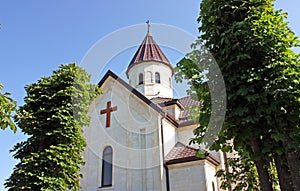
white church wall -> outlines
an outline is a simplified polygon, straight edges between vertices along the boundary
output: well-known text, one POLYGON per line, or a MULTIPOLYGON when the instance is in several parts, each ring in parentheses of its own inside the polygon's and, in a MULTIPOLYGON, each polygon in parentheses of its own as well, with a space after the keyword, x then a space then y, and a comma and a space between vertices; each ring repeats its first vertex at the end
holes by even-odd
POLYGON ((163 119, 163 133, 164 147, 164 151, 165 157, 168 154, 175 145, 176 143, 176 128, 172 125, 165 119, 163 119))
POLYGON ((204 171, 204 162, 201 160, 197 161, 190 162, 170 165, 169 166, 169 172, 170 190, 175 191, 193 191, 197 190, 202 191, 206 191, 206 187, 204 171))
POLYGON ((84 176, 81 182, 83 190, 125 190, 139 191, 146 190, 161 190, 162 183, 161 170, 162 160, 157 154, 161 152, 159 146, 159 114, 135 96, 129 91, 109 77, 102 87, 103 94, 98 97, 94 105, 91 106, 91 126, 84 128, 84 134, 88 145, 86 150, 83 154, 85 158, 86 164, 82 169, 84 176), (103 151, 106 146, 111 146, 113 151, 113 177, 112 186, 101 188, 102 162, 102 155, 103 151), (108 101, 111 101, 111 107, 117 106, 117 110, 111 113, 111 120, 110 127, 106 128, 106 114, 100 116, 100 111, 106 108, 108 101))
POLYGON ((197 129, 197 125, 190 125, 192 126, 181 127, 176 129, 177 131, 176 130, 177 136, 177 140, 182 143, 186 145, 188 145, 194 148, 199 148, 198 144, 195 144, 189 145, 190 140, 194 137, 193 131, 196 127, 197 129))
POLYGON ((177 119, 178 120, 180 116, 181 112, 181 109, 177 106, 179 105, 175 105, 174 110, 174 114, 175 112, 174 116, 176 120, 177 119))
POLYGON ((204 167, 205 176, 206 182, 207 191, 215 191, 219 190, 218 187, 219 187, 218 185, 218 181, 216 175, 215 177, 216 172, 216 168, 211 164, 209 162, 205 162, 204 167))
POLYGON ((86 161, 90 161, 84 165, 81 169, 81 174, 82 172, 85 177, 87 173, 88 172, 90 172, 90 174, 89 178, 86 177, 83 179, 81 179, 81 190, 88 191, 97 189, 99 185, 99 179, 98 174, 99 176, 99 169, 97 168, 98 164, 95 168, 95 165, 93 164, 97 164, 99 161, 99 157, 93 153, 93 152, 88 149, 86 149, 83 154, 85 158, 83 159, 86 161))
POLYGON ((180 116, 181 112, 181 109, 177 106, 179 105, 173 104, 169 106, 166 106, 165 108, 169 114, 170 114, 176 118, 174 119, 177 119, 178 120, 180 116))

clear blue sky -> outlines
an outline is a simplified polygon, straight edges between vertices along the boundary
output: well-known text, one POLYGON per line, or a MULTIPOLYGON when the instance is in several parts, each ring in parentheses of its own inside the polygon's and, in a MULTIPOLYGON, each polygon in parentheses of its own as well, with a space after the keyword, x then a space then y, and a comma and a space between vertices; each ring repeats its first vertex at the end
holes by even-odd
MULTIPOLYGON (((173 25, 190 33, 196 37, 198 33, 197 30, 198 25, 196 21, 199 13, 199 6, 200 0, 193 1, 193 0, 184 1, 180 0, 167 0, 161 1, 157 0, 147 1, 136 0, 128 1, 114 0, 110 1, 92 0, 87 1, 79 0, 49 0, 45 1, 31 0, 22 1, 12 0, 0 0, 0 21, 1 25, 0 34, 0 83, 4 84, 4 91, 8 91, 12 93, 12 97, 17 101, 19 106, 23 104, 23 99, 25 95, 24 86, 37 81, 42 76, 48 76, 63 63, 70 63, 75 62, 79 64, 82 59, 91 46, 106 35, 120 28, 132 25, 144 23, 148 19, 152 22, 173 25)), ((5 190, 3 186, 4 181, 10 174, 16 162, 9 151, 17 142, 24 140, 25 136, 19 131, 14 135, 10 130, 0 131, 0 191, 5 190)), ((293 0, 278 0, 275 4, 276 8, 280 8, 289 13, 288 19, 290 26, 298 36, 300 35, 299 10, 300 2, 293 0)), ((131 58, 129 58, 124 63, 126 67, 131 58)))

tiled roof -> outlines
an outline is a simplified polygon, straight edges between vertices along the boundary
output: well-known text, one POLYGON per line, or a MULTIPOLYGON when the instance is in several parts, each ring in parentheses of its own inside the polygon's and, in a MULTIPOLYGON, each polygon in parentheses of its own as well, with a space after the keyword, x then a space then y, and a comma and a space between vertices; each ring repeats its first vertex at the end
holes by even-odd
POLYGON ((203 151, 204 153, 204 157, 202 158, 196 157, 196 155, 197 149, 187 146, 179 142, 176 143, 176 144, 167 155, 164 159, 165 164, 169 165, 172 164, 187 162, 206 159, 214 165, 217 166, 220 164, 220 161, 207 151, 203 151))
POLYGON ((164 107, 173 104, 177 104, 181 109, 182 110, 178 120, 179 126, 190 125, 194 123, 189 117, 189 113, 190 115, 188 108, 192 106, 197 106, 201 105, 201 102, 193 99, 191 96, 186 96, 188 97, 178 98, 180 99, 168 98, 156 97, 151 99, 151 101, 157 105, 164 110, 164 107))
POLYGON ((198 150, 191 147, 189 147, 179 142, 177 142, 175 146, 172 149, 167 155, 165 158, 166 161, 169 161, 177 159, 182 159, 191 157, 195 157, 195 155, 197 151, 198 150))
POLYGON ((181 113, 179 119, 181 122, 181 123, 189 121, 191 121, 191 119, 189 117, 190 114, 188 108, 192 106, 200 106, 201 104, 201 102, 193 99, 191 96, 186 96, 188 97, 184 97, 179 99, 179 103, 185 108, 181 113))
POLYGON ((201 105, 201 102, 194 99, 190 96, 185 97, 181 98, 180 97, 179 102, 185 107, 187 107, 197 105, 201 105))
POLYGON ((171 64, 165 55, 157 44, 152 37, 149 32, 148 32, 131 61, 127 69, 126 73, 128 76, 128 71, 134 66, 142 62, 154 61, 163 63, 164 64, 168 66, 172 69, 172 72, 174 72, 173 68, 171 64))

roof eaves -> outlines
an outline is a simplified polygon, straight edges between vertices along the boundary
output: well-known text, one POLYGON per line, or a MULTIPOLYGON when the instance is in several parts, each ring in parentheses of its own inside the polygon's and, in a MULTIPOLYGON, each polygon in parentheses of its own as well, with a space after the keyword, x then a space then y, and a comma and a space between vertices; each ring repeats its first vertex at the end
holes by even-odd
POLYGON ((192 161, 203 160, 206 158, 201 158, 194 156, 190 156, 192 157, 187 157, 183 158, 173 159, 166 161, 165 162, 166 166, 167 165, 182 163, 190 162, 192 161))
POLYGON ((168 106, 176 104, 180 109, 184 109, 183 105, 177 100, 179 99, 172 99, 172 100, 160 103, 161 106, 168 106))
POLYGON ((208 153, 206 157, 206 159, 214 165, 216 166, 220 165, 220 161, 213 155, 209 153, 208 153))
POLYGON ((172 123, 175 127, 179 127, 179 123, 178 120, 175 119, 174 116, 173 116, 167 112, 164 112, 167 114, 165 116, 168 121, 172 123))

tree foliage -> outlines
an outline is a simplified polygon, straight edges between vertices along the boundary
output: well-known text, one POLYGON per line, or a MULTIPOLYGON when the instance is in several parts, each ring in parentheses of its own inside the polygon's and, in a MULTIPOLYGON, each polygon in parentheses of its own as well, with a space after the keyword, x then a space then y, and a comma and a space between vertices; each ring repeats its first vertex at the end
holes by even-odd
POLYGON ((16 103, 13 99, 9 97, 9 93, 8 92, 2 93, 3 84, 0 84, 0 125, 1 129, 5 129, 9 126, 15 133, 17 129, 13 121, 13 114, 16 109, 16 103))
POLYGON ((89 124, 89 118, 87 114, 91 102, 100 91, 93 85, 87 84, 91 78, 84 70, 74 64, 67 65, 61 65, 57 71, 56 69, 50 77, 43 77, 36 83, 30 84, 25 87, 27 94, 25 98, 25 104, 19 108, 16 118, 17 123, 22 132, 29 136, 28 140, 16 144, 12 150, 14 153, 14 158, 21 161, 16 165, 12 174, 6 181, 5 185, 8 190, 79 190, 80 166, 84 164, 81 154, 86 144, 82 134, 82 126, 89 124))
MULTIPOLYGON (((223 0, 219 1, 203 0, 200 6, 200 15, 197 21, 202 24, 199 28, 200 34, 198 43, 203 44, 215 58, 222 72, 226 86, 227 100, 227 107, 225 123, 212 149, 222 149, 226 151, 234 150, 248 153, 250 159, 254 161, 260 178, 260 183, 263 190, 272 190, 270 184, 271 175, 265 167, 272 160, 275 155, 282 159, 277 164, 288 166, 294 190, 299 190, 299 165, 300 115, 300 75, 299 56, 292 51, 292 47, 298 46, 299 41, 293 32, 289 29, 286 20, 287 14, 273 8, 273 0, 223 0), (232 140, 232 144, 228 144, 228 140, 232 140)), ((181 60, 178 64, 178 68, 187 79, 195 74, 203 72, 202 70, 185 64, 181 60)), ((196 142, 203 142, 201 128, 196 131, 196 142)), ((197 79, 193 78, 193 84, 206 86, 203 82, 203 76, 197 79)), ((208 95, 198 94, 205 101, 208 95)), ((188 55, 192 62, 199 63, 195 60, 188 55)), ((205 121, 200 121, 205 128, 205 121)), ((203 110, 209 112, 208 107, 203 110)))
POLYGON ((216 174, 216 176, 222 179, 221 188, 225 190, 228 189, 234 191, 245 191, 243 190, 252 191, 259 191, 259 185, 257 172, 254 164, 247 155, 243 155, 245 156, 235 156, 227 159, 226 163, 231 169, 227 171, 223 169, 219 170, 216 174))

